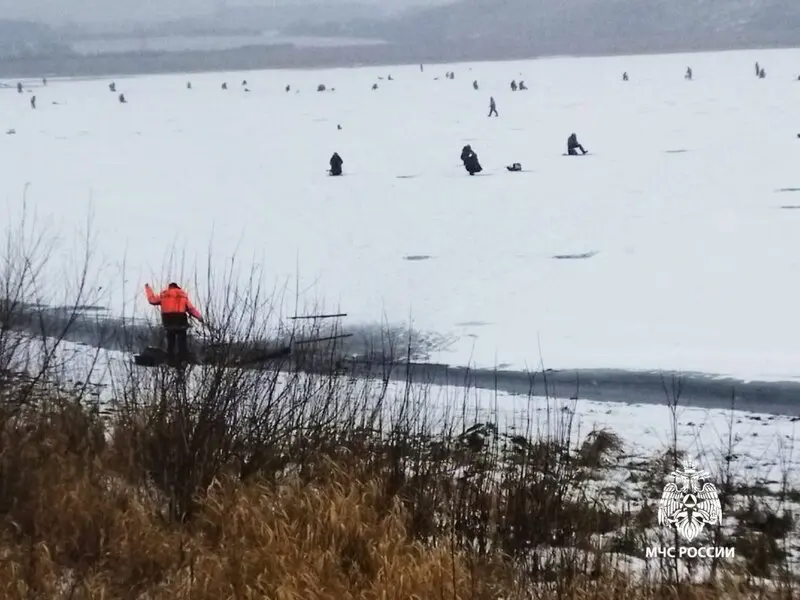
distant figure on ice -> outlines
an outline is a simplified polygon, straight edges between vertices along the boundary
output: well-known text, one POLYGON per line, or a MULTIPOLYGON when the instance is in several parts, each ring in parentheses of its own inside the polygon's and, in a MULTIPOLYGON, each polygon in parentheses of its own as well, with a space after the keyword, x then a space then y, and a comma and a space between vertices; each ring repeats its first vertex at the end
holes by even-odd
POLYGON ((120 93, 119 96, 119 102, 125 104, 123 103, 127 103, 124 93, 120 93))
POLYGON ((510 87, 512 92, 515 92, 519 89, 515 80, 512 80, 510 84, 510 87))
POLYGON ((192 88, 192 84, 189 80, 186 85, 187 89, 191 90, 192 88))
POLYGON ((227 90, 228 88, 227 83, 225 82, 223 82, 221 86, 222 91, 223 90, 227 90))
POLYGON ((492 97, 490 97, 489 112, 489 116, 490 118, 493 114, 497 118, 499 115, 497 111, 496 106, 495 99, 492 97))
POLYGON ((423 72, 424 70, 423 64, 420 64, 420 72, 423 72))
POLYGON ((573 156, 578 154, 577 150, 579 149, 584 156, 587 152, 582 145, 578 142, 576 134, 572 133, 568 139, 568 155, 573 156))
POLYGON ((245 80, 243 80, 241 84, 242 88, 243 87, 247 86, 247 81, 245 80))
POLYGON ((21 94, 22 92, 23 94, 23 87, 21 83, 21 82, 17 84, 17 92, 21 94))
POLYGON ((372 89, 373 91, 378 89, 378 84, 376 83, 374 83, 372 87, 372 89))
POLYGON ((341 131, 342 130, 342 126, 339 124, 337 124, 337 130, 341 131))
POLYGON ((522 171, 522 168, 521 163, 516 163, 516 162, 511 165, 506 167, 509 172, 518 172, 522 171))
POLYGON ((390 81, 393 81, 393 78, 391 74, 389 74, 387 79, 390 81))
POLYGON ((36 109, 36 97, 35 95, 31 97, 30 104, 33 109, 36 109))
POLYGON ((462 148, 461 159, 465 168, 471 177, 472 176, 482 171, 482 168, 480 164, 476 153, 472 149, 470 145, 467 145, 462 148))
POLYGON ((323 92, 326 91, 326 86, 323 84, 319 84, 317 88, 318 93, 319 92, 323 92))
POLYGON ((685 75, 685 79, 691 81, 693 78, 693 73, 691 67, 687 67, 685 75))
POLYGON ((43 76, 42 81, 43 86, 47 86, 48 81, 46 77, 44 77, 43 76))
POLYGON ((473 85, 474 90, 479 90, 479 86, 477 80, 474 80, 472 85, 473 85))
POLYGON ((765 69, 762 67, 758 75, 759 78, 761 79, 765 79, 766 75, 765 69))
POLYGON ((285 88, 285 92, 289 92, 291 88, 290 85, 287 85, 285 88))
POLYGON ((342 171, 343 159, 339 156, 337 152, 334 152, 329 162, 330 166, 329 172, 331 176, 342 176, 342 171))
POLYGON ((625 82, 629 81, 629 77, 627 72, 624 72, 622 76, 622 80, 625 82))
POLYGON ((761 70, 758 62, 756 62, 755 65, 755 72, 757 77, 760 76, 760 72, 761 70))
POLYGON ((154 306, 160 306, 162 323, 167 339, 167 353, 169 361, 180 360, 187 360, 189 357, 187 336, 189 327, 189 315, 201 323, 205 322, 201 315, 191 302, 186 292, 173 282, 169 284, 167 288, 157 295, 148 283, 144 286, 148 303, 154 306))
POLYGON ((518 87, 519 91, 524 91, 528 89, 523 80, 521 80, 518 87))
POLYGON ((116 86, 115 82, 111 82, 109 85, 109 91, 113 93, 117 92, 116 91, 116 86))

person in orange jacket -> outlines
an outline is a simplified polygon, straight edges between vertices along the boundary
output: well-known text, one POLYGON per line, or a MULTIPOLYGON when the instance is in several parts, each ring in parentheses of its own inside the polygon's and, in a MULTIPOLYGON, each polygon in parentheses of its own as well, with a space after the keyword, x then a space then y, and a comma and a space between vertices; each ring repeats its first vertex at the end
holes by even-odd
POLYGON ((171 282, 168 287, 157 295, 149 284, 145 284, 145 291, 149 304, 160 307, 163 326, 165 330, 167 339, 167 354, 170 359, 175 358, 175 348, 177 343, 180 358, 188 358, 188 342, 187 337, 189 325, 188 315, 204 324, 202 316, 191 302, 186 292, 177 283, 171 282))

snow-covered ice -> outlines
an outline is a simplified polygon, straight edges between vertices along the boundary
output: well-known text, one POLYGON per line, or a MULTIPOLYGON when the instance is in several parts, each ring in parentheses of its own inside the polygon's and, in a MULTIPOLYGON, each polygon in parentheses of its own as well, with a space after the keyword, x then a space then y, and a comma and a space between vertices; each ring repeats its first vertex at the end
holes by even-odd
POLYGON ((756 379, 791 379, 800 374, 800 321, 795 316, 800 265, 795 251, 800 212, 779 208, 800 203, 800 192, 775 190, 800 187, 798 121, 800 49, 683 55, 545 60, 514 62, 394 67, 135 77, 116 79, 129 104, 121 105, 103 81, 56 80, 20 96, 12 89, 0 91, 0 130, 15 129, 0 145, 2 199, 17 211, 26 182, 28 202, 67 239, 84 223, 90 207, 112 311, 142 297, 141 284, 182 277, 164 265, 171 250, 204 273, 209 247, 217 269, 235 252, 245 269, 254 261, 270 280, 348 311, 350 322, 412 321, 416 328, 460 337, 436 358, 447 363, 565 368, 677 369, 756 379), (468 177, 458 159, 462 145, 471 143, 490 177, 468 177), (585 158, 562 157, 571 131, 593 153, 585 158), (344 157, 344 178, 326 177, 327 160, 335 150, 344 157), (524 79, 530 91, 511 93, 510 80, 524 79), (496 98, 500 118, 487 118, 489 96, 496 98), (768 70, 765 81, 753 76, 756 59, 768 70), (556 260, 553 255, 593 253, 586 259, 556 260), (504 165, 521 162, 525 173, 507 173, 504 165), (694 81, 683 80, 685 67, 693 67, 694 81), (38 110, 29 107, 31 93, 37 94, 38 110), (428 260, 403 260, 412 255, 430 255, 428 260), (336 91, 316 93, 320 82, 336 91), (238 85, 247 78, 249 94, 238 85), (453 69, 455 81, 442 77, 453 69))

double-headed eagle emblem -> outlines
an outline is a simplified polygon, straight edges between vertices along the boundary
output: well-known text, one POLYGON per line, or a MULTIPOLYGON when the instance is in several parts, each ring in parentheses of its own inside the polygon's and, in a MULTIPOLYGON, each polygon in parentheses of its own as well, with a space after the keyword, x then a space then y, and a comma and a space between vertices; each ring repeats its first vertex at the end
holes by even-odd
POLYGON ((722 511, 717 489, 714 484, 707 482, 700 486, 700 481, 709 478, 709 473, 704 470, 699 470, 691 459, 682 461, 682 468, 670 474, 675 478, 675 483, 670 482, 665 487, 659 504, 658 517, 659 525, 673 525, 684 540, 691 541, 701 533, 705 525, 722 524, 722 511))

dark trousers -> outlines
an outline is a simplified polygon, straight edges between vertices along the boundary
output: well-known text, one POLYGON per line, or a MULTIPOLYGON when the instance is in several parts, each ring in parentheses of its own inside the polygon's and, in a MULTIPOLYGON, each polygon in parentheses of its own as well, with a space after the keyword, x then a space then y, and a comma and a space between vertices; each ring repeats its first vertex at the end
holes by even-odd
POLYGON ((580 150, 582 154, 586 154, 586 152, 582 145, 578 144, 577 146, 568 148, 568 154, 571 155, 578 155, 577 149, 581 149, 580 150))
POLYGON ((189 324, 187 315, 184 313, 170 314, 165 312, 162 316, 162 324, 165 330, 167 345, 167 353, 170 360, 176 358, 176 346, 178 351, 177 358, 185 359, 189 356, 188 347, 188 332, 189 324))
POLYGON ((493 106, 491 107, 490 108, 489 115, 487 116, 491 117, 493 115, 497 117, 499 115, 495 107, 493 106))

